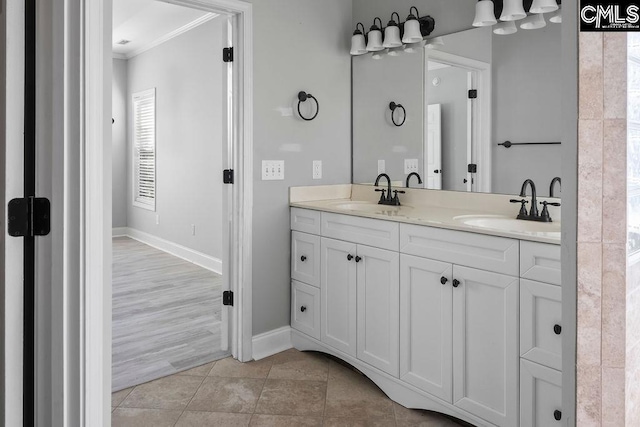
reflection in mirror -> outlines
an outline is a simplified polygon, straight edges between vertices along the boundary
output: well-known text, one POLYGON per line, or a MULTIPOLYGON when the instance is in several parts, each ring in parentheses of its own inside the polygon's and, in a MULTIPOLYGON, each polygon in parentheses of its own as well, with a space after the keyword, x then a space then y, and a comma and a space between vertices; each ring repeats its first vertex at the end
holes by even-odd
MULTIPOLYGON (((411 179, 411 187, 418 188, 517 194, 524 180, 530 178, 537 184, 539 195, 545 196, 553 177, 561 177, 560 145, 516 145, 506 148, 502 143, 560 142, 562 115, 561 102, 561 25, 548 23, 545 28, 527 31, 519 28, 517 34, 495 35, 490 26, 444 36, 416 54, 378 55, 379 59, 366 55, 353 58, 353 183, 372 183, 380 172, 385 172, 392 178, 394 185, 404 186, 409 173, 417 172, 423 180, 421 185, 416 178, 411 179), (392 101, 403 104, 407 111, 406 123, 400 127, 393 126, 388 105, 392 101)), ((556 197, 561 193, 556 187, 556 197)))

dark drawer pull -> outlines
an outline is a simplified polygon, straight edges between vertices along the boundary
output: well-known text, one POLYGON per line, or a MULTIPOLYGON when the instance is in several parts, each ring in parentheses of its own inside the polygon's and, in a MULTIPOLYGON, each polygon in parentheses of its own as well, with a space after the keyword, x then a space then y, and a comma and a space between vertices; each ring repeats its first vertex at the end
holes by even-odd
POLYGON ((556 324, 555 324, 553 328, 554 332, 556 335, 560 335, 562 330, 562 327, 560 325, 556 324))
POLYGON ((305 262, 307 258, 306 256, 302 255, 300 259, 302 262, 305 262))
POLYGON ((454 279, 453 282, 453 287, 457 288, 460 284, 460 281, 456 279, 454 279))
POLYGON ((555 410, 554 413, 554 419, 558 421, 560 421, 562 417, 562 412, 558 410, 555 410))
POLYGON ((353 256, 350 254, 347 255, 347 260, 350 261, 353 259, 353 256))
POLYGON ((443 286, 444 285, 448 282, 448 279, 446 277, 442 276, 440 280, 440 282, 443 286))
POLYGON ((305 312, 306 310, 306 306, 301 306, 300 310, 301 312, 305 312))
POLYGON ((357 256, 355 258, 356 263, 359 263, 362 259, 361 257, 357 256))

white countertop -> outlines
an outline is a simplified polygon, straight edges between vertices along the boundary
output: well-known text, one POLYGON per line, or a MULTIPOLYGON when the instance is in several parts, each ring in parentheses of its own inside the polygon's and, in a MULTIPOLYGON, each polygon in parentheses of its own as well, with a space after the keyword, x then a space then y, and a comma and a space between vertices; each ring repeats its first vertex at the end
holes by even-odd
MULTIPOLYGON (((451 206, 420 204, 420 200, 413 197, 405 202, 405 206, 396 207, 381 205, 376 205, 374 200, 363 200, 359 198, 347 198, 343 187, 337 197, 323 200, 302 200, 298 198, 292 198, 290 206, 294 207, 376 219, 456 230, 552 244, 561 244, 560 222, 526 224, 530 221, 519 220, 515 221, 508 221, 516 217, 512 213, 514 206, 510 206, 509 212, 486 209, 486 204, 480 207, 485 209, 475 209, 462 208, 459 203, 451 206), (506 225, 510 229, 471 225, 464 222, 470 219, 483 219, 485 218, 506 219, 512 226, 506 225), (536 228, 536 231, 520 230, 515 228, 526 228, 530 226, 536 228), (359 209, 359 204, 366 204, 366 210, 359 209)), ((328 197, 325 190, 324 196, 328 197)), ((471 203, 466 206, 477 204, 471 203)))

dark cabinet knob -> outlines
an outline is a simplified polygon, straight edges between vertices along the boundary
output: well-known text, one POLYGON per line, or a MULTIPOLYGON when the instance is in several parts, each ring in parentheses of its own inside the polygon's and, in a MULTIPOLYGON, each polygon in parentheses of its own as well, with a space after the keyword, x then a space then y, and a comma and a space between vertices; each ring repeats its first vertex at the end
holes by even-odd
POLYGON ((441 284, 444 285, 448 282, 448 279, 446 277, 442 276, 440 280, 441 284))
POLYGON ((452 285, 453 283, 453 287, 457 288, 460 284, 460 281, 456 279, 454 279, 452 285))
POLYGON ((350 261, 353 259, 353 256, 350 254, 347 255, 347 260, 350 261))
POLYGON ((562 330, 562 327, 560 325, 556 324, 555 324, 553 328, 554 332, 556 335, 560 335, 562 330))
POLYGON ((361 257, 357 256, 355 258, 356 263, 359 263, 362 259, 361 257))
POLYGON ((562 412, 558 410, 555 410, 554 413, 554 419, 558 421, 560 421, 562 417, 562 412))
POLYGON ((302 262, 305 262, 307 258, 306 256, 302 255, 300 259, 302 262))
POLYGON ((305 312, 306 310, 306 306, 301 306, 300 310, 301 312, 305 312))

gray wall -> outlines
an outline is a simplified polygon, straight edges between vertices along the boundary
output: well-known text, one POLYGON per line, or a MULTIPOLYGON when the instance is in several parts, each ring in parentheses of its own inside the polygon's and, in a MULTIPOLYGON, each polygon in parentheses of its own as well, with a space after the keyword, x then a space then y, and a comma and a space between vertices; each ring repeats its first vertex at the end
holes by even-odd
MULTIPOLYGON (((491 64, 492 60, 492 41, 493 37, 499 37, 492 34, 492 27, 481 27, 463 31, 447 35, 444 39, 444 46, 439 46, 437 50, 461 56, 467 58, 491 64)), ((506 38, 505 35, 500 37, 506 38)))
POLYGON ((466 191, 466 185, 463 181, 467 175, 466 165, 467 161, 467 70, 455 67, 446 68, 428 71, 427 84, 427 90, 428 104, 441 104, 441 138, 442 146, 441 150, 442 166, 442 190, 466 191), (432 82, 435 77, 441 78, 439 86, 434 86, 432 82))
POLYGON ((289 325, 290 319, 290 246, 288 192, 289 186, 350 183, 351 107, 350 62, 351 2, 342 0, 252 0, 254 15, 254 190, 253 231, 253 335, 289 325), (321 112, 315 120, 306 122, 291 115, 291 109, 296 107, 296 96, 299 90, 309 91, 320 100, 321 112), (285 160, 285 179, 281 181, 261 181, 261 160, 285 160), (323 180, 312 180, 312 160, 323 160, 323 180))
POLYGON ((549 23, 545 28, 531 31, 520 30, 511 36, 493 36, 493 145, 492 186, 495 193, 517 194, 523 181, 530 177, 537 185, 539 194, 547 196, 549 183, 553 177, 561 175, 561 145, 500 147, 496 145, 507 140, 514 142, 540 142, 561 141, 563 113, 561 99, 563 91, 562 76, 562 62, 561 25, 549 23))
POLYGON ((127 176, 128 167, 127 130, 127 102, 128 98, 127 87, 127 61, 119 59, 113 59, 112 92, 112 117, 115 121, 112 126, 112 154, 113 158, 112 179, 112 225, 114 228, 127 226, 127 176))
MULTIPOLYGON (((128 226, 220 259, 222 252, 222 212, 221 205, 222 183, 222 68, 220 57, 224 19, 217 18, 133 58, 128 61, 128 106, 133 93, 156 87, 156 147, 157 153, 156 212, 132 206, 132 178, 130 163, 129 170, 127 205, 128 226), (192 237, 191 224, 196 225, 196 235, 192 237), (158 214, 159 224, 155 223, 158 214)), ((130 120, 128 126, 130 136, 132 124, 130 120)))
MULTIPOLYGON (((377 165, 379 160, 385 160, 386 172, 393 180, 405 180, 404 159, 418 159, 419 169, 418 173, 423 177, 423 114, 424 106, 423 73, 424 51, 420 50, 414 54, 404 54, 396 57, 385 55, 380 59, 373 59, 372 55, 354 56, 352 62, 353 84, 353 183, 373 183, 378 173, 377 165), (391 101, 402 104, 406 108, 407 116, 405 123, 399 128, 392 123, 389 105, 391 101)), ((403 111, 396 111, 395 116, 397 123, 403 119, 403 111)))

